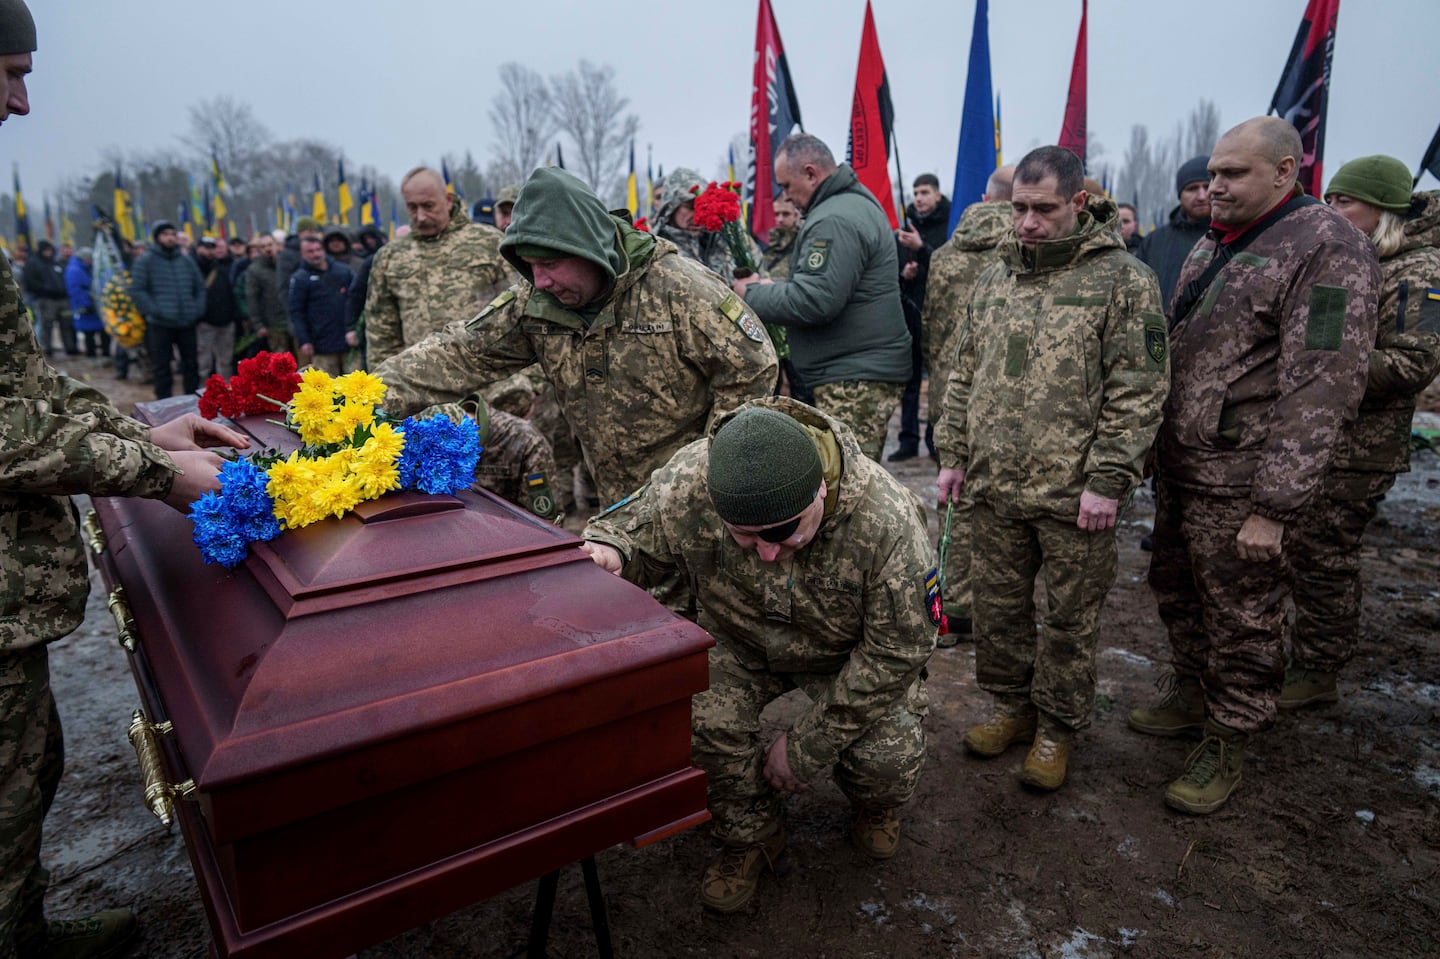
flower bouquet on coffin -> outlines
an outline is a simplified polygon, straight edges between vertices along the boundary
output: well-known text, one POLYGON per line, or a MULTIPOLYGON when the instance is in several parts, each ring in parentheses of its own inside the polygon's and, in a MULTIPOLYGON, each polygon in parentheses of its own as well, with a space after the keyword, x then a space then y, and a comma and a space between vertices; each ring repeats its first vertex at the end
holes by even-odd
MULTIPOLYGON (((284 425, 298 433, 302 446, 288 455, 264 454, 226 464, 220 475, 220 493, 208 493, 192 505, 193 538, 206 561, 233 568, 245 559, 251 542, 272 540, 286 531, 345 514, 360 503, 399 489, 451 494, 471 485, 481 452, 478 424, 467 414, 458 423, 447 416, 419 419, 412 417, 398 423, 380 407, 386 389, 381 379, 363 371, 334 378, 314 368, 297 375, 298 385, 286 402, 257 392, 270 411, 285 411, 284 425)), ((236 376, 227 386, 233 395, 236 376)))

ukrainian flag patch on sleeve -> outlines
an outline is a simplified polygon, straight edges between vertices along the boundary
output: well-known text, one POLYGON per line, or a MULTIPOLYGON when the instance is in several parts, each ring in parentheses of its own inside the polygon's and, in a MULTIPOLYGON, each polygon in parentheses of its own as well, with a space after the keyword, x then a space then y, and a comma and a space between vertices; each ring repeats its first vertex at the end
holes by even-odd
POLYGON ((926 575, 923 581, 927 613, 933 625, 940 626, 943 618, 943 604, 940 587, 938 569, 932 568, 926 575))

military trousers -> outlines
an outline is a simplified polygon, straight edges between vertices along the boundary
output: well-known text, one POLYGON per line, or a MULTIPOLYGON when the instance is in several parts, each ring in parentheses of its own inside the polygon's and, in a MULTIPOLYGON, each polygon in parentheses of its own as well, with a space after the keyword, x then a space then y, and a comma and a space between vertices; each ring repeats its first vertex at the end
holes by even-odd
POLYGON ((905 384, 868 381, 838 381, 814 387, 815 407, 844 422, 851 427, 864 454, 873 460, 880 461, 888 429, 889 418, 899 403, 905 384))
MULTIPOLYGON (((784 799, 763 777, 768 744, 762 743, 760 714, 768 703, 797 687, 815 700, 834 677, 826 674, 779 673, 747 668, 733 653, 725 639, 719 637, 709 656, 709 690, 694 697, 692 751, 696 763, 706 772, 714 835, 726 846, 745 846, 771 836, 781 827, 784 799)), ((929 705, 922 682, 918 680, 851 745, 842 751, 832 771, 839 786, 852 803, 869 810, 900 806, 912 797, 925 761, 925 738, 922 722, 929 705)))
POLYGON ((1293 542, 1288 530, 1281 557, 1261 563, 1241 559, 1235 539, 1252 509, 1248 497, 1220 497, 1179 488, 1162 480, 1156 482, 1156 510, 1149 581, 1170 640, 1174 670, 1181 677, 1198 677, 1204 686, 1207 716, 1242 733, 1260 732, 1274 724, 1283 676, 1284 609, 1291 590, 1284 555, 1293 542))
POLYGON ((19 943, 40 939, 44 932, 43 900, 49 877, 40 860, 43 821, 55 797, 63 769, 64 751, 60 719, 50 690, 47 648, 41 646, 15 651, 0 651, 0 959, 15 959, 19 943))
POLYGON ((1015 518, 999 515, 988 502, 975 501, 971 519, 973 540, 971 574, 974 594, 972 609, 978 686, 999 697, 1027 698, 1049 717, 1074 730, 1088 726, 1094 703, 1096 675, 1095 658, 1099 616, 1118 569, 1114 529, 1095 532, 1081 530, 1071 521, 1050 517, 1015 518), (1037 638, 1034 592, 1038 577, 1043 582, 1045 602, 1037 638))
POLYGON ((1362 596, 1360 544, 1366 527, 1375 517, 1382 494, 1353 499, 1334 496, 1328 491, 1313 498, 1291 528, 1287 551, 1292 580, 1295 615, 1290 654, 1295 665, 1305 669, 1336 673, 1352 658, 1358 641, 1362 596))
POLYGON ((214 373, 227 378, 234 375, 236 371, 235 350, 235 326, 230 323, 220 326, 203 321, 196 324, 196 344, 198 371, 202 381, 214 373))

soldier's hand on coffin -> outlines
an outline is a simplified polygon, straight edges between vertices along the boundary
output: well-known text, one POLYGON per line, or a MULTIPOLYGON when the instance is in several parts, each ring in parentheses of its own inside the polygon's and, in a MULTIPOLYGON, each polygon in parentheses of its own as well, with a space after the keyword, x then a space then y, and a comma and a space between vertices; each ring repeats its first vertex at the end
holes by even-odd
POLYGON ((221 447, 249 448, 249 439, 238 431, 194 414, 187 414, 177 419, 151 429, 150 442, 168 451, 191 451, 221 447))
POLYGON ((1242 559, 1251 562, 1264 562, 1276 559, 1281 555, 1285 524, 1253 513, 1244 522, 1236 538, 1237 551, 1242 559))
POLYGON ((787 748, 787 735, 782 733, 769 748, 763 772, 766 779, 772 787, 785 792, 795 793, 808 791, 810 786, 795 776, 788 761, 787 748))
POLYGON ((1081 495, 1077 520, 1077 527, 1086 531, 1102 531, 1112 528, 1115 524, 1118 511, 1118 500, 1104 497, 1085 490, 1081 495))
POLYGON ((597 542, 583 541, 580 547, 600 568, 617 575, 621 573, 623 568, 623 559, 617 550, 610 546, 597 542))
POLYGON ((937 478, 938 494, 938 503, 942 506, 951 501, 958 503, 964 482, 965 470, 941 468, 937 478))
POLYGON ((219 473, 225 461, 216 453, 200 450, 180 450, 171 453, 178 471, 169 494, 164 501, 181 512, 188 512, 192 503, 201 498, 205 492, 220 490, 219 473))

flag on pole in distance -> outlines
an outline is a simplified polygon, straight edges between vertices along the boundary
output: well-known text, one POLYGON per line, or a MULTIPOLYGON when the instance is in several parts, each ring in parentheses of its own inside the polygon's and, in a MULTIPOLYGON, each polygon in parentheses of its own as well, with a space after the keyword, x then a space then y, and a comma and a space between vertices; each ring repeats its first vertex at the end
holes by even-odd
POLYGON ((190 209, 185 221, 192 224, 192 228, 186 232, 195 240, 194 232, 204 223, 206 215, 199 187, 191 174, 187 173, 187 181, 189 189, 189 201, 190 209))
POLYGON ((317 170, 314 179, 314 189, 312 199, 312 217, 321 227, 327 223, 327 206, 319 175, 317 170))
POLYGON ((995 145, 996 167, 998 168, 1003 165, 1002 135, 1001 106, 1001 96, 998 90, 995 94, 995 145))
POLYGON ((647 165, 646 188, 646 216, 653 216, 655 209, 655 199, 653 169, 653 156, 651 150, 651 146, 647 144, 647 165))
POLYGON ((55 228, 51 208, 51 204, 49 196, 45 195, 43 199, 43 208, 45 235, 46 239, 52 242, 55 240, 55 228))
POLYGON ((362 176, 359 198, 360 226, 374 225, 376 220, 373 206, 374 195, 366 179, 362 176))
POLYGON ((871 5, 867 0, 852 109, 847 157, 859 180, 876 198, 893 228, 898 226, 894 196, 889 171, 889 150, 893 128, 893 109, 885 68, 876 33, 871 5))
POLYGON ((626 204, 627 208, 630 213, 632 220, 638 215, 639 205, 638 185, 635 158, 634 142, 633 137, 630 144, 629 159, 629 171, 627 181, 626 204))
POLYGON ((339 225, 349 226, 349 215, 355 204, 346 178, 342 159, 337 161, 338 165, 337 210, 339 225))
POLYGON ((132 214, 131 205, 131 197, 123 182, 121 170, 117 164, 114 177, 113 206, 113 219, 123 238, 132 243, 136 240, 135 218, 132 214))
POLYGON ((968 68, 956 160, 949 226, 949 232, 953 233, 965 208, 982 200, 989 179, 997 166, 998 148, 998 114, 992 111, 992 85, 988 30, 988 0, 976 0, 975 15, 971 39, 968 68))
POLYGON ((1297 179, 1308 194, 1317 197, 1322 187, 1323 150, 1331 67, 1339 0, 1309 0, 1293 45, 1269 109, 1291 123, 1301 135, 1302 158, 1297 179))
POLYGON ((745 182, 745 196, 750 200, 749 227, 751 233, 762 242, 767 242, 769 230, 775 226, 773 203, 779 192, 774 182, 773 171, 774 156, 780 145, 796 129, 803 129, 798 101, 780 35, 769 0, 760 0, 758 9, 749 130, 750 153, 745 182))
POLYGON ((15 235, 17 246, 22 245, 28 249, 33 247, 32 237, 25 203, 18 173, 18 164, 14 169, 14 175, 15 235))
POLYGON ((1086 158, 1087 100, 1087 32, 1088 0, 1082 0, 1082 15, 1078 32, 1064 115, 1058 145, 1068 149, 1080 158, 1083 167, 1086 158))
POLYGON ((1417 185, 1423 172, 1430 172, 1432 176, 1440 180, 1440 127, 1436 132, 1429 145, 1421 162, 1420 171, 1415 176, 1413 185, 1417 185))

